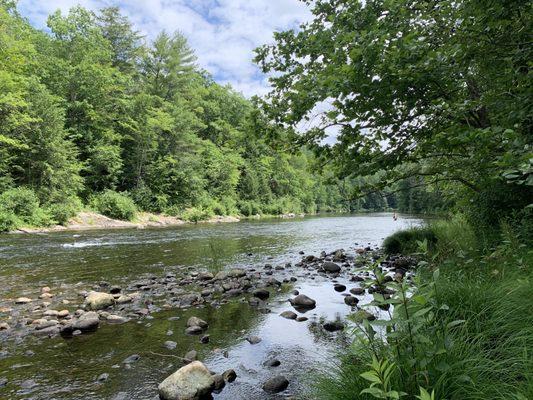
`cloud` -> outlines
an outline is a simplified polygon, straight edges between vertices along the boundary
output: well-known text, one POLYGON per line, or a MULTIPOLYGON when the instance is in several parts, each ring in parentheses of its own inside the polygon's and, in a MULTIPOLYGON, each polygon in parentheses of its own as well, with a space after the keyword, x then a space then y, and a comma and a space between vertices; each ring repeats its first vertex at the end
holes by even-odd
POLYGON ((253 49, 263 44, 272 42, 274 31, 296 28, 311 17, 306 5, 298 0, 137 0, 133 1, 107 0, 57 0, 53 1, 31 0, 19 0, 19 11, 30 20, 33 25, 43 29, 46 25, 46 17, 57 9, 67 12, 69 8, 78 5, 94 10, 109 6, 119 6, 122 11, 147 38, 154 38, 163 28, 169 32, 180 31, 186 36, 197 54, 200 66, 209 71, 217 81, 223 84, 229 83, 237 90, 248 96, 267 93, 268 85, 266 78, 253 63, 253 49))

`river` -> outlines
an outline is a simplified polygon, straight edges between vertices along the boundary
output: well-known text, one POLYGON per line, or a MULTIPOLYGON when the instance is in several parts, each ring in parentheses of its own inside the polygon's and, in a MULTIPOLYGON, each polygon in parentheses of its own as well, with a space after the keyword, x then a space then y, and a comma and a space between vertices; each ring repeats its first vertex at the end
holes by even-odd
MULTIPOLYGON (((284 274, 298 279, 285 284, 268 301, 269 313, 252 307, 241 297, 223 304, 182 309, 158 307, 144 317, 120 325, 102 324, 96 332, 68 339, 10 335, 0 331, 0 383, 0 399, 157 399, 157 385, 182 364, 175 358, 194 348, 210 370, 221 372, 232 367, 239 376, 235 382, 227 384, 222 392, 214 395, 214 399, 275 399, 304 393, 310 379, 334 358, 335 351, 349 339, 346 333, 331 333, 321 330, 317 322, 329 319, 342 319, 350 312, 341 295, 333 290, 333 282, 316 274, 310 276, 294 269, 284 274), (298 322, 280 317, 280 312, 292 309, 286 301, 294 288, 317 301, 317 307, 305 314, 310 320, 298 322), (210 343, 201 345, 197 337, 184 334, 187 318, 194 315, 209 321, 210 343), (262 382, 276 374, 284 374, 291 381, 288 389, 280 395, 266 395, 261 388, 262 382), (264 361, 272 357, 279 359, 282 365, 275 368, 263 366, 264 361), (127 365, 122 361, 132 354, 140 354, 140 360, 127 365), (244 339, 252 334, 263 340, 253 346, 244 339), (177 342, 177 348, 168 351, 162 344, 169 340, 177 342), (97 382, 97 377, 105 372, 109 377, 104 383, 97 382)), ((0 308, 0 323, 19 312, 12 299, 22 296, 36 299, 44 285, 63 295, 49 300, 54 308, 69 308, 72 312, 81 304, 76 292, 107 284, 125 287, 131 282, 145 277, 199 270, 217 271, 235 267, 260 270, 266 263, 276 266, 301 260, 300 252, 316 255, 342 248, 353 255, 355 248, 380 245, 384 237, 397 230, 419 224, 420 219, 401 215, 396 222, 389 213, 309 217, 287 220, 263 220, 211 225, 203 224, 164 228, 4 235, 0 237, 0 308), (71 300, 69 305, 55 305, 60 298, 71 300)), ((340 277, 337 281, 353 288, 353 283, 340 277)))

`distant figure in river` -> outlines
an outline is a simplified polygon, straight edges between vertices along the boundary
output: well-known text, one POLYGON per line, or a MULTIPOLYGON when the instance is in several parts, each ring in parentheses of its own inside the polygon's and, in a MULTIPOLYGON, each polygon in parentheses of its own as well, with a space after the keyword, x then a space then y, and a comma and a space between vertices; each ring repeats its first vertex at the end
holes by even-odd
POLYGON ((396 221, 397 221, 398 218, 396 212, 394 212, 393 216, 393 220, 396 221))

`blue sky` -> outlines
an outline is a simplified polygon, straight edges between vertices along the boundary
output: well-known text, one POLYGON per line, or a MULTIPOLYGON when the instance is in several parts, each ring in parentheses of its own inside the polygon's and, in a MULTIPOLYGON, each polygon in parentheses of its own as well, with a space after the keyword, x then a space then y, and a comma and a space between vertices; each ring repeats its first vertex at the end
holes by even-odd
POLYGON ((267 79, 252 62, 254 48, 262 44, 272 42, 272 32, 295 27, 311 17, 306 5, 298 0, 134 0, 130 1, 110 0, 19 0, 19 11, 30 20, 33 25, 40 28, 46 27, 46 17, 59 8, 64 12, 77 4, 92 10, 96 10, 108 6, 119 6, 122 11, 148 39, 153 38, 160 31, 164 29, 170 32, 178 30, 185 34, 196 53, 201 66, 211 72, 219 83, 229 83, 237 90, 248 96, 265 93, 268 89, 267 79))

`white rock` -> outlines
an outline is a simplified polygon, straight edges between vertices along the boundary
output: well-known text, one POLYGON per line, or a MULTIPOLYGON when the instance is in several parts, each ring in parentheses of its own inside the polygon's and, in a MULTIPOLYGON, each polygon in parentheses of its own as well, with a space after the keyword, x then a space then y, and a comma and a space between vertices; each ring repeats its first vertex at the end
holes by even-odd
POLYGON ((17 304, 24 304, 32 302, 33 301, 29 298, 25 297, 20 297, 15 300, 16 305, 17 304))
POLYGON ((197 400, 210 393, 213 389, 215 382, 211 374, 204 364, 198 361, 195 361, 179 369, 174 373, 165 379, 158 387, 159 395, 162 400, 197 400))
POLYGON ((113 295, 107 293, 91 291, 85 299, 85 303, 88 309, 94 310, 98 310, 106 308, 115 304, 115 301, 113 295))

